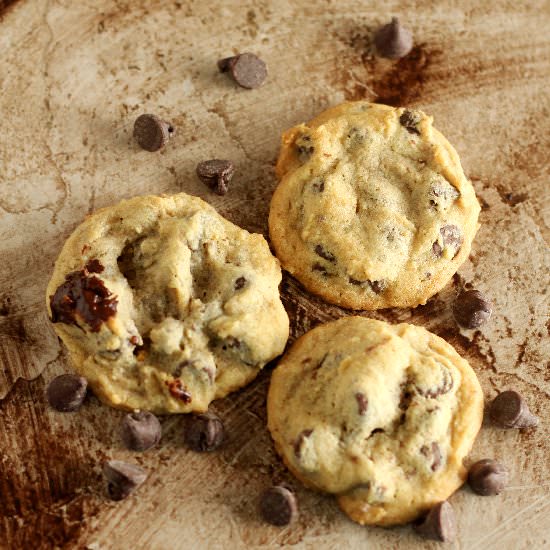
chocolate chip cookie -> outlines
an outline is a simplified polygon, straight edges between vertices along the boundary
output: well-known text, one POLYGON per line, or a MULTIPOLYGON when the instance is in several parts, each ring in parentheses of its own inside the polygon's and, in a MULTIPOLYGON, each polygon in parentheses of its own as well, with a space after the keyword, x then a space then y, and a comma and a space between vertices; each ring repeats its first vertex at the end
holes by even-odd
POLYGON ((324 112, 307 124, 302 124, 284 133, 276 171, 280 181, 272 199, 269 222, 271 240, 283 267, 299 279, 308 290, 335 304, 354 309, 372 309, 416 306, 424 303, 444 286, 468 256, 478 225, 479 205, 472 185, 465 177, 456 151, 432 125, 432 118, 417 110, 390 107, 361 101, 345 103, 324 112))
POLYGON ((385 322, 357 317, 348 317, 317 327, 300 338, 285 355, 273 373, 268 396, 268 426, 277 450, 292 473, 309 487, 337 495, 339 505, 353 520, 363 524, 390 525, 408 522, 447 498, 465 481, 467 474, 462 462, 470 449, 481 425, 483 410, 483 395, 475 373, 447 342, 422 328, 407 324, 391 325, 385 322))
POLYGON ((181 193, 173 196, 151 196, 137 197, 98 211, 86 219, 67 240, 57 261, 47 292, 47 308, 56 331, 69 350, 75 369, 87 378, 92 391, 107 404, 124 409, 144 409, 159 413, 206 412, 209 403, 250 382, 265 364, 283 351, 288 335, 288 318, 279 297, 280 267, 261 235, 249 233, 223 218, 209 205, 198 198, 181 193))

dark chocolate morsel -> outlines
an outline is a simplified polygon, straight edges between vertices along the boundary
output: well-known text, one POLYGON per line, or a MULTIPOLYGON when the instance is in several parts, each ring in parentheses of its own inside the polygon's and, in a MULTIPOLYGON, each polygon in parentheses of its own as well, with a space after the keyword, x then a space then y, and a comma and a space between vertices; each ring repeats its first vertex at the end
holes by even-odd
POLYGON ((147 479, 147 474, 145 470, 139 466, 116 460, 109 460, 103 464, 103 472, 107 482, 107 490, 109 497, 113 500, 121 500, 125 498, 147 479))
POLYGON ((268 489, 261 495, 260 502, 260 512, 264 520, 272 525, 283 526, 290 524, 298 515, 298 509, 296 499, 294 495, 288 488, 281 486, 275 486, 268 489))
POLYGON ((336 257, 331 253, 325 249, 322 245, 319 244, 315 246, 315 253, 319 256, 328 261, 332 263, 336 263, 336 257))
POLYGON ((198 163, 196 170, 197 175, 202 182, 219 195, 223 195, 227 193, 229 186, 229 184, 235 172, 235 168, 232 162, 228 160, 218 159, 213 159, 198 163))
POLYGON ((72 374, 63 374, 53 379, 48 386, 46 392, 48 401, 51 407, 60 412, 73 412, 80 408, 85 398, 87 389, 87 380, 83 377, 72 374))
POLYGON ((143 114, 138 117, 134 124, 133 136, 142 149, 152 152, 158 151, 165 146, 174 134, 175 130, 173 126, 169 123, 152 114, 143 114))
POLYGON ((491 459, 484 459, 477 462, 470 467, 468 475, 468 482, 473 491, 479 495, 486 496, 498 495, 503 491, 507 484, 508 480, 508 473, 505 467, 501 464, 491 459))
POLYGON ((458 324, 466 328, 471 329, 478 328, 489 320, 492 312, 492 303, 479 290, 462 290, 456 299, 453 308, 454 317, 458 324))
POLYGON ((85 268, 88 273, 101 273, 104 271, 104 267, 98 259, 91 259, 86 263, 85 268))
POLYGON ((234 287, 235 290, 239 290, 243 288, 245 285, 247 281, 245 277, 240 277, 235 280, 234 287))
POLYGON ((456 526, 456 521, 454 511, 449 502, 445 501, 436 505, 430 510, 421 523, 416 524, 414 528, 417 533, 425 538, 431 539, 443 542, 451 542, 455 540, 457 531, 456 526))
POLYGON ((127 414, 122 421, 120 431, 121 438, 125 446, 129 449, 137 451, 144 451, 154 446, 160 441, 161 435, 161 425, 157 417, 152 413, 145 411, 140 411, 127 414))
POLYGON ((509 390, 503 392, 496 396, 490 406, 489 412, 492 419, 495 424, 503 428, 509 429, 514 428, 525 428, 538 426, 539 418, 535 415, 531 413, 527 404, 521 395, 517 391, 509 390))
POLYGON ((267 77, 267 68, 265 62, 255 55, 251 53, 246 52, 238 55, 218 60, 218 67, 221 72, 225 72, 229 71, 237 84, 244 88, 251 89, 260 87, 264 82, 267 77))
POLYGON ((383 26, 375 33, 374 40, 377 51, 380 56, 392 59, 398 59, 407 55, 412 50, 413 44, 413 38, 410 30, 400 25, 399 21, 397 17, 393 17, 390 23, 383 26))
POLYGON ((209 452, 218 448, 223 442, 225 438, 225 433, 224 426, 220 418, 216 414, 209 412, 198 414, 191 415, 187 418, 184 437, 186 445, 192 450, 200 452, 209 452))
POLYGON ((401 125, 410 133, 420 135, 420 130, 419 132, 418 125, 421 118, 419 114, 413 111, 405 110, 400 116, 399 120, 401 125))

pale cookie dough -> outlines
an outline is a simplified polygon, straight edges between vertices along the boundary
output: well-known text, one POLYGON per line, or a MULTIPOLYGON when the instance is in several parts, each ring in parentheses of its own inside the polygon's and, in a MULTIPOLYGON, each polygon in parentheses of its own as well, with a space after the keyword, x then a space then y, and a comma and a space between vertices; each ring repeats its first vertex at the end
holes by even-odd
POLYGON ((181 193, 173 196, 149 196, 137 197, 97 211, 76 228, 63 247, 47 289, 47 307, 56 331, 69 350, 75 369, 87 378, 94 393, 105 403, 125 409, 144 409, 160 413, 179 413, 205 410, 213 399, 220 398, 250 382, 267 362, 282 353, 288 337, 289 321, 279 297, 280 267, 261 235, 249 233, 223 218, 209 205, 198 198, 181 193))
POLYGON ((465 177, 456 151, 432 125, 432 118, 419 111, 385 106, 362 101, 341 104, 324 112, 310 122, 291 129, 284 134, 277 169, 280 182, 273 196, 269 218, 271 240, 283 267, 300 280, 307 289, 332 303, 354 309, 372 309, 416 306, 424 303, 444 286, 468 256, 478 225, 479 205, 472 185, 465 177))
POLYGON ((464 481, 467 473, 462 461, 470 449, 481 425, 483 412, 483 395, 475 373, 447 342, 422 328, 407 324, 391 325, 385 322, 357 317, 348 317, 317 327, 300 338, 285 355, 273 373, 268 396, 268 426, 277 450, 292 473, 309 487, 337 495, 339 505, 353 520, 363 524, 390 525, 411 521, 435 504, 448 498, 464 481))

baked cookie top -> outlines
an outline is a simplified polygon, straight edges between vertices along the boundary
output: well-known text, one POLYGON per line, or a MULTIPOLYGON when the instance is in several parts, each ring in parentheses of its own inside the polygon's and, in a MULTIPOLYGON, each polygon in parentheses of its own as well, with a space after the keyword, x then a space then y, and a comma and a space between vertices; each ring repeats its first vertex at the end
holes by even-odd
POLYGON ((69 350, 75 369, 87 378, 93 391, 107 404, 126 409, 145 409, 160 413, 174 413, 206 410, 211 401, 243 386, 255 377, 264 364, 282 352, 288 337, 289 323, 278 292, 282 272, 262 235, 249 233, 226 220, 201 199, 181 193, 173 196, 141 196, 97 211, 76 228, 63 247, 47 289, 47 307, 56 331, 69 350))
POLYGON ((299 279, 308 290, 335 304, 354 309, 372 309, 416 306, 424 303, 444 286, 468 256, 478 225, 479 205, 472 185, 465 177, 456 151, 432 125, 432 118, 419 111, 359 101, 344 103, 324 112, 307 124, 302 124, 284 133, 276 170, 280 182, 272 198, 269 222, 271 240, 283 267, 299 279))
POLYGON ((447 342, 422 328, 407 324, 391 325, 385 322, 357 317, 348 317, 316 327, 296 341, 273 372, 268 397, 268 426, 278 452, 294 475, 309 487, 338 495, 339 506, 354 520, 362 524, 390 525, 410 521, 435 504, 444 500, 462 484, 467 474, 462 461, 469 451, 480 428, 483 412, 483 395, 475 373, 447 342))

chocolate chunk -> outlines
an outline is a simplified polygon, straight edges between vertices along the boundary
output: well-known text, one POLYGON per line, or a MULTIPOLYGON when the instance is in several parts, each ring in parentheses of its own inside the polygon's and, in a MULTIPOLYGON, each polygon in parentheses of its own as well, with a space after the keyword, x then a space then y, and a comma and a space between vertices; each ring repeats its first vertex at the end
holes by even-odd
POLYGON ((174 127, 169 123, 152 114, 143 114, 138 117, 134 124, 133 136, 142 149, 152 152, 158 151, 167 144, 175 132, 174 127))
POLYGON ((387 287, 387 282, 383 280, 375 281, 371 281, 369 280, 368 282, 370 286, 374 293, 379 294, 381 294, 387 287))
POLYGON ((139 466, 116 460, 109 460, 103 464, 103 472, 107 482, 107 490, 109 497, 113 500, 121 500, 125 498, 147 479, 147 474, 145 470, 139 466))
POLYGON ((312 271, 316 271, 321 273, 322 275, 326 276, 330 275, 329 274, 326 268, 320 264, 319 263, 315 263, 312 267, 312 271))
POLYGON ((212 412, 205 412, 207 413, 190 415, 187 419, 185 428, 184 439, 187 446, 194 451, 203 452, 209 452, 218 448, 223 442, 225 438, 225 432, 223 424, 220 418, 212 412))
POLYGON ((414 529, 417 533, 425 538, 436 540, 443 542, 451 542, 455 540, 456 536, 456 521, 454 511, 449 502, 445 501, 433 507, 425 517, 421 523, 415 525, 414 529))
POLYGON ((418 125, 421 119, 420 115, 414 111, 406 110, 400 115, 399 122, 408 132, 420 135, 420 132, 418 128, 418 125))
POLYGON ((440 367, 441 372, 442 376, 442 382, 437 386, 426 390, 418 386, 416 388, 419 394, 425 397, 433 399, 445 394, 449 392, 453 388, 454 384, 454 380, 449 370, 444 367, 440 367))
POLYGON ((287 525, 294 521, 298 514, 297 502, 295 496, 288 488, 281 486, 273 486, 265 491, 261 496, 260 503, 260 512, 264 520, 272 525, 281 526, 287 525))
MULTIPOLYGON (((311 142, 311 135, 304 134, 297 138, 295 144, 297 149, 298 155, 300 162, 304 163, 308 161, 313 153, 315 149, 311 142)), ((324 189, 324 182, 323 187, 324 189)))
POLYGON ((420 449, 420 453, 424 456, 431 461, 431 470, 435 472, 441 465, 441 461, 442 457, 440 447, 436 442, 433 442, 429 445, 423 445, 420 449))
POLYGON ((170 393, 173 397, 182 401, 187 404, 192 401, 192 396, 183 385, 180 379, 175 379, 171 381, 166 381, 165 383, 168 387, 170 393))
POLYGON ((139 344, 140 340, 138 336, 136 335, 132 335, 134 336, 130 337, 129 341, 132 345, 136 346, 139 344))
POLYGON ((484 459, 477 462, 470 467, 468 477, 468 481, 473 491, 479 495, 486 496, 498 495, 503 491, 508 481, 508 473, 505 467, 501 464, 491 459, 484 459))
POLYGON ((239 86, 249 89, 259 88, 264 82, 267 76, 267 68, 265 62, 255 55, 251 53, 246 52, 236 56, 220 59, 217 64, 220 71, 225 72, 229 71, 236 82, 239 86))
POLYGON ((366 413, 368 406, 368 400, 367 396, 363 393, 362 392, 358 392, 354 394, 357 402, 359 415, 363 415, 366 413))
MULTIPOLYGON (((462 237, 460 229, 454 225, 446 225, 440 228, 440 233, 445 247, 449 247, 455 249, 455 254, 452 256, 454 257, 460 248, 462 241, 462 237)), ((435 256, 442 257, 443 249, 440 244, 436 241, 432 246, 432 250, 435 256)))
POLYGON ((462 290, 456 299, 453 308, 453 312, 455 319, 459 325, 469 329, 478 328, 489 320, 492 312, 492 303, 479 290, 462 290))
POLYGON ((228 160, 216 159, 203 161, 198 164, 196 168, 197 175, 202 182, 219 195, 223 195, 227 193, 229 184, 235 172, 235 168, 232 162, 228 160))
POLYGON ((539 422, 539 418, 535 415, 531 413, 527 404, 521 395, 517 391, 509 390, 501 393, 494 399, 490 406, 490 415, 494 423, 499 426, 506 429, 536 427, 539 422))
POLYGON ((239 290, 243 288, 245 285, 247 281, 245 277, 240 277, 235 281, 234 285, 234 289, 237 290, 239 290))
POLYGON ((392 17, 391 22, 383 26, 375 33, 374 40, 377 50, 380 56, 392 59, 398 59, 407 55, 412 50, 413 44, 413 38, 410 30, 400 25, 399 21, 397 17, 392 17))
POLYGON ((85 266, 85 270, 89 273, 101 273, 104 271, 104 267, 98 259, 92 259, 87 262, 85 266))
POLYGON ((80 408, 85 398, 87 389, 87 380, 83 377, 71 374, 63 374, 53 379, 48 386, 46 393, 48 401, 51 407, 60 412, 73 412, 80 408))
POLYGON ((325 249, 322 245, 319 244, 315 246, 315 253, 324 259, 332 263, 336 263, 336 259, 334 255, 325 249))
POLYGON ((52 313, 52 322, 77 325, 77 315, 90 326, 92 332, 99 332, 102 323, 106 321, 116 313, 118 300, 104 285, 103 281, 95 276, 89 276, 88 271, 84 270, 73 272, 67 275, 64 282, 57 289, 54 295, 50 296, 50 305, 52 313))
POLYGON ((301 448, 303 443, 305 439, 310 437, 313 432, 313 429, 306 429, 301 432, 296 439, 293 445, 295 457, 299 459, 301 455, 301 448))
POLYGON ((312 188, 315 192, 320 193, 324 192, 325 187, 325 183, 324 180, 317 180, 313 182, 312 187, 312 188))
POLYGON ((154 446, 160 441, 161 435, 161 425, 157 417, 152 413, 145 411, 128 413, 124 418, 121 424, 120 433, 121 438, 124 444, 128 449, 136 451, 144 451, 154 446))

